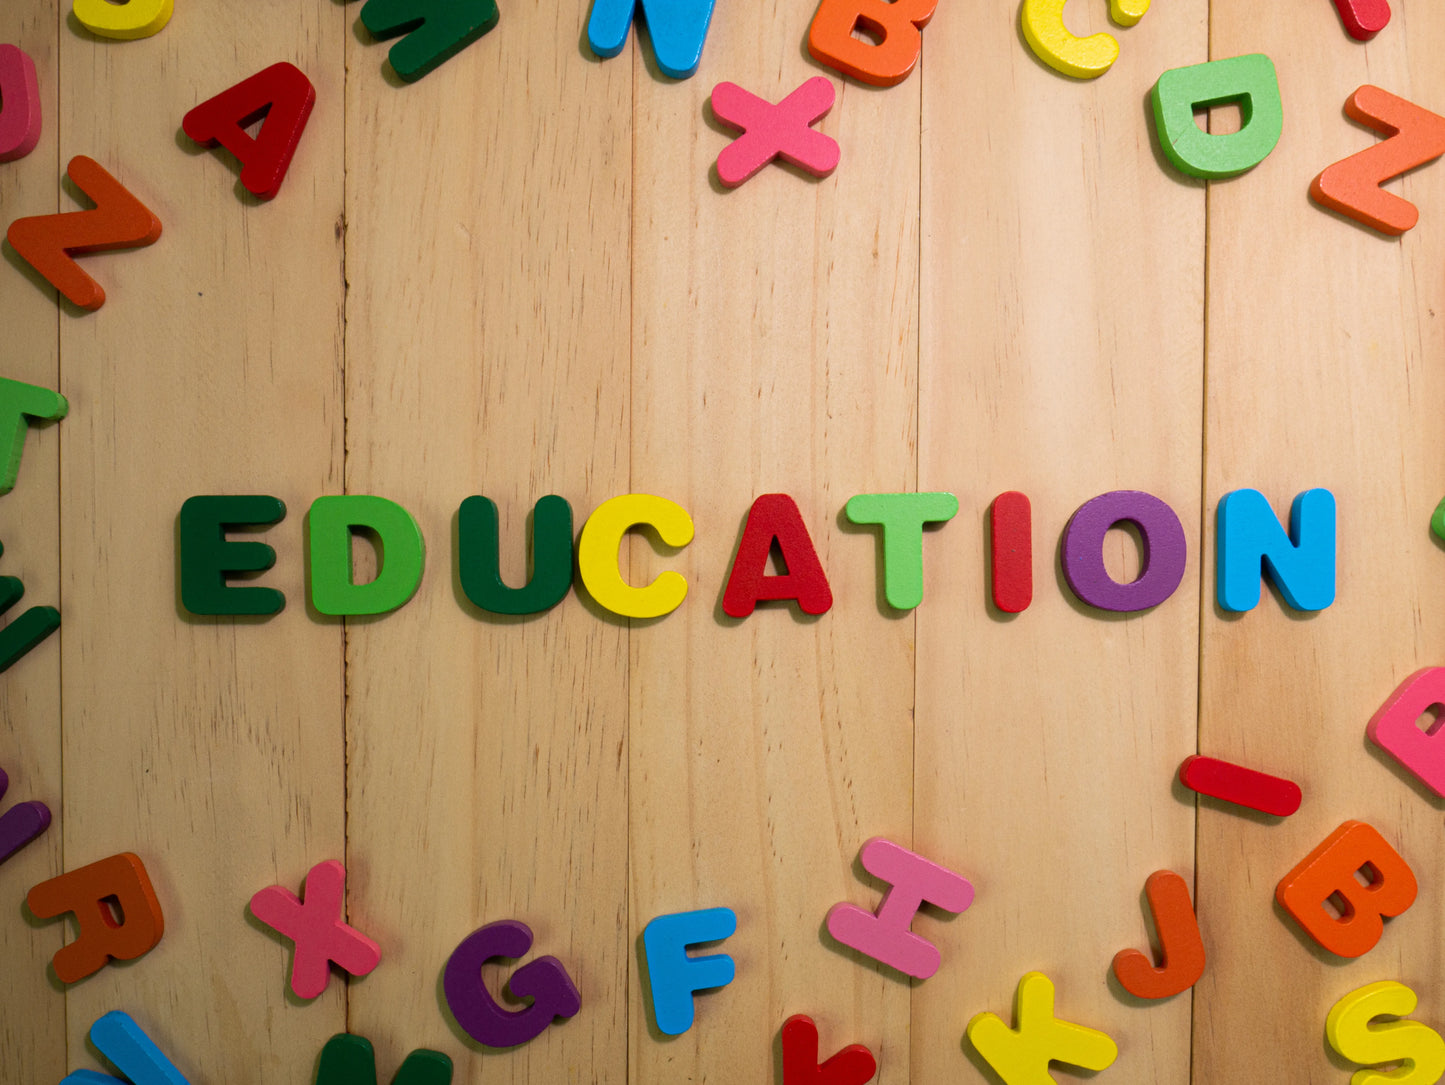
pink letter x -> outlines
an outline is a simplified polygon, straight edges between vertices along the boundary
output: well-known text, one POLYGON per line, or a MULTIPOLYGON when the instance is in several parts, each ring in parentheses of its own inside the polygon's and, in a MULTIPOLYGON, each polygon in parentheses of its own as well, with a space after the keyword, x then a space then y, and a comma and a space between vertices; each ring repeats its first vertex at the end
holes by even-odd
POLYGON ((810 126, 828 112, 835 100, 835 90, 828 78, 817 76, 808 80, 775 105, 729 82, 717 83, 711 94, 712 110, 717 119, 745 131, 719 154, 717 161, 719 181, 730 187, 740 185, 778 156, 818 177, 826 176, 837 166, 840 154, 838 143, 826 134, 812 130, 810 126))
POLYGON ((258 919, 295 942, 291 986, 297 997, 313 1000, 325 990, 329 976, 328 966, 331 961, 352 975, 363 976, 373 970, 380 961, 380 946, 340 920, 343 901, 345 870, 340 862, 333 860, 320 863, 311 869, 305 881, 305 903, 280 885, 259 890, 250 901, 251 912, 258 919))

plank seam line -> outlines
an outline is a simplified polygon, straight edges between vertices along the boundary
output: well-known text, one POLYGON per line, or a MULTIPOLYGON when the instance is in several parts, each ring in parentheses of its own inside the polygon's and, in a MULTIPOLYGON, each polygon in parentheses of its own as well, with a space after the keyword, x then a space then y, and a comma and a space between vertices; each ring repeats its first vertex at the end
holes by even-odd
MULTIPOLYGON (((58 656, 57 673, 57 691, 60 793, 58 805, 60 810, 59 842, 60 872, 66 870, 65 836, 65 784, 64 629, 59 627, 56 631, 58 656)), ((61 110, 62 59, 65 23, 64 5, 57 1, 55 9, 56 16, 54 106, 56 126, 55 174, 61 175, 62 147, 61 132, 64 119, 61 110)), ((57 495, 57 565, 57 608, 64 607, 64 564, 63 543, 64 503, 62 495, 64 431, 57 427, 56 489, 57 495)), ((56 330, 56 389, 63 389, 62 313, 60 299, 57 295, 55 312, 56 330)), ((68 1070, 70 1066, 69 1047, 70 992, 67 988, 62 1001, 62 1038, 63 1064, 68 1070)), ((55 192, 55 209, 58 214, 61 208, 60 187, 58 183, 55 192)), ((63 925, 60 940, 64 942, 63 925)))
MULTIPOLYGON (((342 425, 342 493, 349 493, 349 415, 347 350, 349 342, 349 288, 347 211, 349 207, 349 126, 352 79, 346 60, 347 44, 344 15, 338 12, 337 18, 342 22, 341 53, 343 83, 342 104, 343 110, 342 135, 341 276, 342 282, 340 352, 342 425)), ((342 807, 343 831, 343 863, 348 870, 351 866, 350 847, 349 697, 350 691, 349 648, 350 627, 347 619, 343 618, 341 642, 342 689, 341 737, 343 798, 342 807)), ((351 1033, 350 983, 345 983, 342 988, 344 1032, 351 1033)), ((345 900, 348 923, 350 888, 348 884, 345 900)))
MULTIPOLYGON (((1201 323, 1200 477, 1198 551, 1200 555, 1197 635, 1196 640, 1196 702, 1195 753, 1201 752, 1203 716, 1203 671, 1205 644, 1205 616, 1209 606, 1206 551, 1208 515, 1208 438, 1210 287, 1210 197, 1212 186, 1206 179, 1203 194, 1204 225, 1203 242, 1201 323)), ((1195 1085, 1198 1075, 1197 986, 1190 989, 1189 1036, 1189 1081, 1195 1085)), ((1199 909, 1200 831, 1200 803, 1197 795, 1194 801, 1193 902, 1196 915, 1199 909)), ((1214 54, 1212 32, 1213 0, 1206 3, 1206 59, 1212 59, 1214 54)))

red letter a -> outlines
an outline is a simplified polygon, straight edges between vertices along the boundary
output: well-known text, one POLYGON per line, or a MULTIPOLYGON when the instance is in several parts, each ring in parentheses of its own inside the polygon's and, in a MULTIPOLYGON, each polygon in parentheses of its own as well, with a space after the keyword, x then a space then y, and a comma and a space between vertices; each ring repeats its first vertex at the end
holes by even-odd
POLYGON ((277 194, 301 137, 315 101, 315 88, 303 73, 288 62, 279 62, 227 89, 189 111, 183 119, 183 129, 189 138, 208 147, 220 143, 242 163, 241 184, 258 198, 271 199, 277 194), (244 128, 265 117, 257 138, 252 138, 244 128))
POLYGON ((768 494, 757 497, 750 510, 723 598, 723 611, 731 617, 744 618, 752 613, 758 601, 794 599, 805 614, 820 615, 832 606, 831 590, 797 506, 787 494, 768 494), (787 571, 784 575, 766 575, 766 568, 770 550, 775 540, 787 571))

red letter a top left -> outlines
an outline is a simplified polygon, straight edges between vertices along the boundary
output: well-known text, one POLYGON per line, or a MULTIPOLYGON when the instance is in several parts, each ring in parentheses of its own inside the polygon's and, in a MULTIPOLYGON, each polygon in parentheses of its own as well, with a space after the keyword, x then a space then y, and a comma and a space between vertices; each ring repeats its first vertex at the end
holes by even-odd
POLYGON ((252 195, 269 200, 276 195, 294 155, 315 102, 315 89, 304 73, 288 62, 278 62, 225 90, 187 112, 181 125, 189 138, 208 147, 220 143, 241 162, 240 182, 252 195), (256 139, 250 136, 244 128, 264 117, 256 139))

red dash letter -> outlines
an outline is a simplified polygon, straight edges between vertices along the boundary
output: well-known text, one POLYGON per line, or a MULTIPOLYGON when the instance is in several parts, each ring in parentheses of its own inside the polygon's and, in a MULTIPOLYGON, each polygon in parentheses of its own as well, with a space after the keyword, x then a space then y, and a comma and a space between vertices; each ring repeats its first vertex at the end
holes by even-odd
POLYGON ((724 594, 723 609, 730 617, 743 618, 752 614, 758 601, 793 599, 804 613, 818 615, 829 610, 833 602, 830 587, 796 503, 787 494, 766 494, 757 498, 751 507, 724 594), (787 571, 781 575, 765 575, 768 556, 775 541, 787 571))
POLYGON ((50 919, 73 911, 79 925, 78 938, 55 953, 52 962, 56 976, 62 983, 74 983, 101 969, 110 959, 133 960, 145 954, 160 941, 164 927, 160 906, 141 860, 133 853, 121 853, 41 883, 30 889, 26 902, 34 916, 50 919), (123 919, 118 921, 109 903, 113 898, 123 919))
POLYGON ((85 156, 75 156, 67 167, 70 180, 98 206, 93 210, 20 218, 11 223, 7 236, 12 248, 67 298, 81 309, 96 310, 104 304, 105 294, 101 286, 75 263, 70 254, 148 246, 161 236, 161 223, 149 210, 97 162, 85 156))
POLYGON ((1287 779, 1274 776, 1211 757, 1195 755, 1188 758, 1180 765, 1179 778, 1183 785, 1201 794, 1277 816, 1287 817, 1298 809, 1302 800, 1302 792, 1298 785, 1287 779))
POLYGON ((1391 10, 1387 0, 1335 0, 1336 6, 1347 31, 1352 38, 1361 41, 1368 41, 1387 25, 1391 16, 1391 10))
POLYGON ((1346 821, 1279 882, 1275 898, 1322 947, 1342 957, 1358 958, 1375 946, 1383 932, 1383 918, 1400 915, 1414 903, 1419 886, 1408 864, 1373 827, 1358 821, 1346 821), (1327 909, 1326 901, 1339 899, 1338 918, 1327 909), (1368 875, 1369 883, 1362 886, 1356 872, 1368 875))
POLYGON ((1387 234, 1398 235, 1415 226, 1419 212, 1411 202, 1379 188, 1381 183, 1429 162, 1445 153, 1445 118, 1373 86, 1367 85, 1358 88, 1347 101, 1344 109, 1350 118, 1390 137, 1325 169, 1312 183, 1309 194, 1316 202, 1387 234))
POLYGON ((1140 998, 1159 999, 1170 997, 1192 987, 1202 975, 1205 967, 1205 951, 1187 885, 1182 877, 1172 871, 1156 871, 1146 880, 1146 894, 1159 941, 1160 963, 1156 968, 1144 953, 1133 949, 1121 950, 1113 959, 1113 970, 1120 984, 1130 993, 1140 998))
POLYGON ((191 140, 207 146, 222 145, 242 163, 240 182, 251 193, 263 199, 272 199, 277 193, 296 150, 315 101, 315 89, 307 77, 292 64, 280 61, 191 109, 184 117, 182 128, 191 140), (257 138, 252 138, 244 128, 265 117, 257 138))
POLYGON ((1018 614, 1029 607, 1032 596, 1032 561, 1031 506, 1028 497, 1020 492, 1008 491, 995 498, 990 510, 991 585, 993 601, 1001 611, 1018 614))

